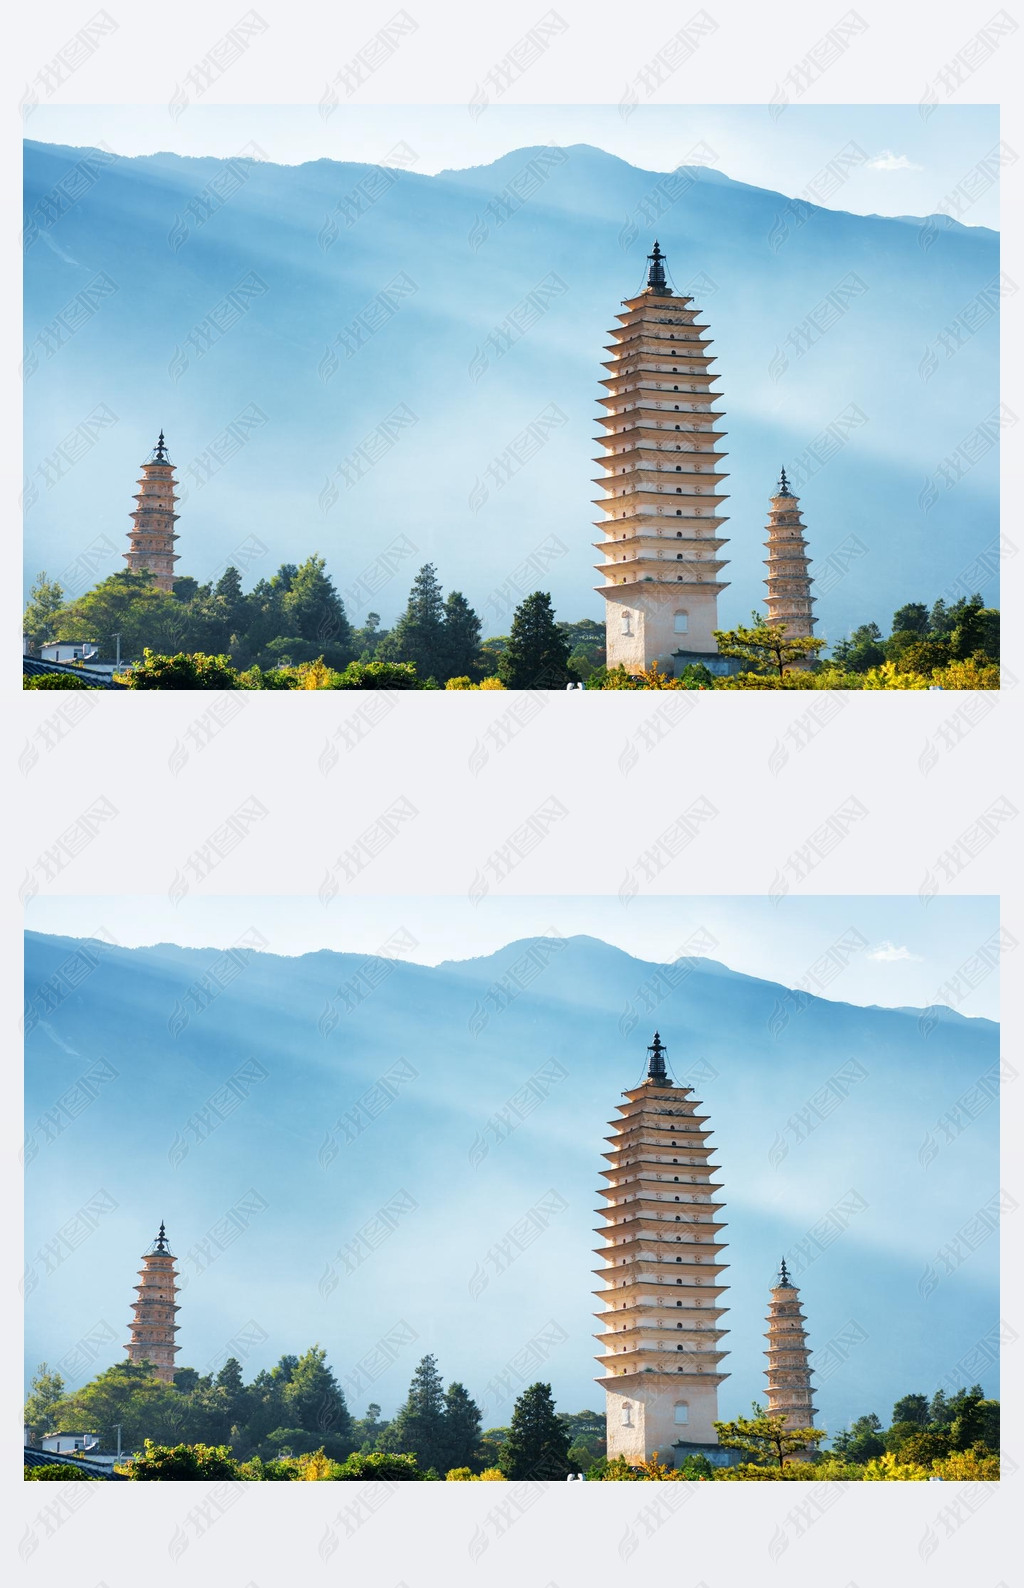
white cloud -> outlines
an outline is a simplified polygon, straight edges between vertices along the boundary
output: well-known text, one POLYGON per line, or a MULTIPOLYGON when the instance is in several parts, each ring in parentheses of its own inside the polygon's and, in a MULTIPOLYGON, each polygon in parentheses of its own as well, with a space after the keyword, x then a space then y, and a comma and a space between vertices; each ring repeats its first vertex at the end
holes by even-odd
POLYGON ((911 961, 921 962, 924 957, 913 953, 905 946, 897 946, 886 940, 868 954, 868 958, 875 961, 884 962, 911 961))
POLYGON ((900 170, 919 171, 924 167, 913 162, 905 155, 896 155, 890 150, 885 150, 877 156, 868 162, 868 168, 883 171, 896 171, 900 170))

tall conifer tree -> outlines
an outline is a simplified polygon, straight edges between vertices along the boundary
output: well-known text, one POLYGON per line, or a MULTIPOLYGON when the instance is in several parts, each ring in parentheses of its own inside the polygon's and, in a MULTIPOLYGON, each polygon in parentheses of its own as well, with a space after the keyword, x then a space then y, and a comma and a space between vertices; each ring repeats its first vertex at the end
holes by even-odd
POLYGON ((499 677, 508 689, 540 688, 557 689, 574 680, 568 668, 569 646, 565 637, 556 624, 549 594, 538 591, 527 597, 514 612, 508 644, 499 662, 499 677))
POLYGON ((505 1478, 512 1480, 526 1479, 545 1480, 563 1479, 574 1469, 568 1458, 569 1440, 568 1431, 556 1414, 550 1385, 538 1382, 528 1388, 516 1401, 511 1420, 508 1439, 502 1447, 499 1459, 500 1469, 505 1478))

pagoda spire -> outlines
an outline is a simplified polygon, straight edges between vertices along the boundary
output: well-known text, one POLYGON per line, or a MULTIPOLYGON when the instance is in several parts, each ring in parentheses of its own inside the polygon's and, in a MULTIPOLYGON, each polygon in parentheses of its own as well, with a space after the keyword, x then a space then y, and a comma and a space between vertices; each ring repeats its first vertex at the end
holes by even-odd
POLYGON ((770 1292, 767 1338, 767 1411, 770 1416, 781 1417, 791 1428, 813 1428, 817 1409, 813 1406, 812 1372, 804 1318, 797 1287, 793 1284, 783 1257, 778 1278, 770 1292))
POLYGON ((649 1060, 647 1080, 659 1086, 670 1086, 674 1084, 668 1079, 664 1056, 666 1051, 661 1041, 659 1034, 656 1030, 652 1044, 648 1049, 649 1060))
POLYGON ((602 488, 598 571, 604 581, 598 588, 606 603, 607 664, 635 674, 655 664, 670 677, 691 661, 717 657, 717 597, 727 587, 720 577, 725 566, 723 440, 708 329, 691 297, 672 292, 667 284, 664 252, 655 240, 644 287, 625 301, 610 336, 601 388, 602 477, 594 482, 602 488))
POLYGON ((768 554, 765 562, 768 572, 765 582, 768 592, 765 600, 769 623, 782 626, 788 637, 812 637, 816 620, 813 614, 815 599, 811 594, 812 579, 809 573, 810 562, 798 498, 793 492, 783 467, 778 487, 770 500, 766 547, 768 554))
POLYGON ((163 1220, 158 1236, 142 1259, 144 1267, 137 1273, 141 1283, 135 1287, 137 1299, 132 1303, 133 1316, 130 1326, 130 1341, 126 1348, 130 1362, 149 1365, 159 1381, 171 1384, 174 1378, 174 1359, 179 1349, 173 1341, 178 1329, 174 1319, 179 1309, 176 1303, 177 1275, 163 1220))
POLYGON ((128 533, 129 550, 123 554, 132 572, 151 572, 157 589, 172 592, 174 580, 174 565, 179 559, 173 548, 178 537, 174 528, 178 516, 174 510, 177 499, 175 492, 176 481, 162 428, 157 445, 141 467, 142 473, 135 499, 137 505, 131 516, 133 527, 128 533))
POLYGON ((647 290, 659 296, 672 297, 673 293, 667 284, 664 265, 665 257, 660 248, 659 241, 655 240, 653 252, 647 256, 650 266, 647 282, 647 290))
POLYGON ((718 1388, 723 1379, 724 1252, 721 1192, 705 1115, 689 1087, 672 1084, 665 1071, 663 1043, 656 1032, 645 1081, 624 1092, 608 1141, 604 1179, 599 1278, 601 1386, 606 1394, 609 1458, 621 1454, 633 1465, 658 1451, 661 1461, 676 1464, 694 1450, 717 1446, 718 1388))

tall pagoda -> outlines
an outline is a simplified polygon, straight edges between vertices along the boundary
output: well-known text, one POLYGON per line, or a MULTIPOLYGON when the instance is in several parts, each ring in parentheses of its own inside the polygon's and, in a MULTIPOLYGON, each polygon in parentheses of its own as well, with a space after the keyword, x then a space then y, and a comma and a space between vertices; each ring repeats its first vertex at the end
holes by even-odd
POLYGON ((691 297, 674 293, 666 279, 665 258, 656 240, 644 290, 625 301, 612 332, 602 398, 602 469, 602 541, 595 544, 605 560, 596 566, 605 579, 599 589, 606 601, 607 662, 635 672, 655 662, 670 675, 691 659, 716 654, 717 596, 726 586, 718 578, 726 563, 721 558, 723 517, 721 412, 715 409, 709 337, 691 297))
POLYGON ((691 1089, 669 1079, 661 1037, 655 1032, 644 1082, 624 1092, 606 1155, 601 1257, 600 1357, 603 1374, 597 1381, 606 1392, 608 1454, 635 1463, 657 1453, 669 1465, 696 1450, 716 1447, 717 1391, 723 1379, 723 1282, 721 1202, 706 1122, 691 1089))
POLYGON ((179 1327, 175 1324, 177 1284, 177 1273, 162 1221, 158 1236, 142 1260, 145 1267, 139 1271, 140 1284, 135 1287, 137 1299, 133 1304, 133 1318, 130 1325, 131 1339, 126 1348, 130 1362, 151 1364, 157 1379, 168 1384, 173 1383, 175 1356, 179 1348, 173 1341, 179 1327))
POLYGON ((792 1282, 783 1258, 778 1278, 770 1293, 767 1338, 767 1410, 770 1415, 784 1418, 788 1426, 796 1428, 813 1428, 816 1409, 812 1403, 810 1356, 798 1289, 792 1282))
POLYGON ((161 430, 156 447, 143 464, 136 497, 137 508, 132 512, 133 529, 128 532, 130 547, 123 555, 132 571, 149 571, 154 575, 157 589, 169 592, 173 590, 174 566, 179 557, 173 550, 177 537, 174 527, 178 517, 174 509, 176 503, 174 469, 161 430))
POLYGON ((791 490, 783 467, 776 493, 771 497, 767 531, 767 594, 768 623, 784 625, 788 637, 812 637, 815 621, 812 610, 815 600, 810 591, 813 580, 810 576, 804 525, 801 520, 799 500, 791 490))

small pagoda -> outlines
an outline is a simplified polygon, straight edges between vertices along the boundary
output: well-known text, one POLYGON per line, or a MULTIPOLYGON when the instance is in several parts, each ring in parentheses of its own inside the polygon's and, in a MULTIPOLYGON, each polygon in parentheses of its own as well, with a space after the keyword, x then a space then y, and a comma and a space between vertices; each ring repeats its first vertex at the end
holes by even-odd
POLYGON ((606 1392, 608 1455, 636 1463, 657 1453, 668 1465, 698 1450, 723 1458, 717 1447, 718 1387, 727 1375, 722 1370, 724 1272, 720 1191, 706 1117, 690 1088, 675 1083, 667 1073, 665 1048, 657 1031, 648 1052, 647 1074, 642 1083, 624 1092, 607 1142, 602 1237, 600 1279, 600 1385, 606 1392))
POLYGON ((137 1298, 133 1305, 133 1318, 130 1325, 131 1341, 125 1348, 131 1363, 146 1363, 152 1366, 156 1379, 171 1385, 174 1377, 174 1359, 179 1347, 173 1342, 179 1327, 175 1324, 177 1289, 175 1263, 162 1220, 157 1238, 142 1259, 144 1266, 139 1272, 140 1284, 135 1287, 137 1298))
POLYGON ((178 537, 174 527, 179 515, 174 510, 176 501, 174 471, 161 429, 157 446, 142 465, 142 474, 135 499, 137 506, 131 515, 133 527, 128 533, 130 548, 123 555, 131 571, 147 571, 153 574, 157 589, 172 592, 174 580, 174 565, 179 559, 173 548, 178 537))
POLYGON ((812 1403, 810 1355, 798 1290, 791 1280, 783 1257, 777 1281, 771 1289, 767 1333, 767 1410, 769 1415, 783 1418, 791 1428, 813 1428, 816 1410, 812 1403))
POLYGON ((636 672, 656 662, 669 676, 689 660, 716 655, 717 597, 726 586, 721 580, 724 516, 722 429, 707 329, 691 297, 675 293, 667 281, 665 256, 655 240, 644 289, 624 302, 612 332, 602 396, 601 479, 604 496, 596 503, 603 511, 599 590, 606 602, 607 664, 636 672))
POLYGON ((783 467, 776 493, 771 497, 766 540, 768 576, 765 581, 768 592, 765 602, 769 623, 783 626, 788 637, 812 637, 815 621, 812 610, 816 600, 810 593, 813 580, 810 576, 805 531, 799 507, 799 500, 791 490, 783 467))

